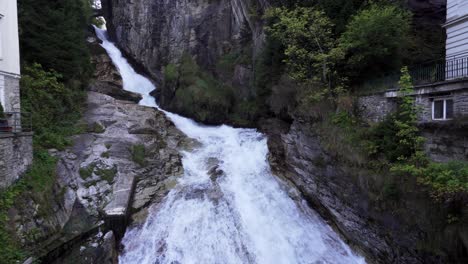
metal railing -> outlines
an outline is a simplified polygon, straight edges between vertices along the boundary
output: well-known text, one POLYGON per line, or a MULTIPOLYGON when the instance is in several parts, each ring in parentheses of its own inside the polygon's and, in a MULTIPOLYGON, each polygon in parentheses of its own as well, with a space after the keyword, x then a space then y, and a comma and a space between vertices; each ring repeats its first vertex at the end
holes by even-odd
MULTIPOLYGON (((448 59, 433 61, 423 64, 409 67, 409 71, 412 78, 413 85, 416 86, 433 84, 435 83, 460 79, 468 78, 468 55, 463 55, 465 56, 448 59)), ((365 81, 362 85, 362 90, 368 92, 378 92, 399 89, 398 84, 401 74, 399 73, 391 73, 381 77, 365 81)))
POLYGON ((22 112, 4 112, 2 117, 0 114, 0 134, 10 133, 32 132, 32 117, 30 113, 22 112))

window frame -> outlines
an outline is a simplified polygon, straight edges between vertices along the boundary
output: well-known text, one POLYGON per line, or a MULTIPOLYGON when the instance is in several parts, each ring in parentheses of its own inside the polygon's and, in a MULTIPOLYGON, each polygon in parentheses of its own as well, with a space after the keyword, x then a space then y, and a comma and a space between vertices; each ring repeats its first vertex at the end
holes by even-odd
POLYGON ((447 117, 447 101, 452 100, 452 116, 454 112, 454 103, 453 98, 449 97, 451 98, 434 98, 433 97, 431 110, 432 114, 432 120, 437 121, 446 121, 454 119, 452 118, 454 117, 448 118, 447 117), (440 102, 442 101, 443 103, 443 109, 442 107, 443 113, 443 117, 441 118, 435 118, 435 104, 436 102, 440 102))

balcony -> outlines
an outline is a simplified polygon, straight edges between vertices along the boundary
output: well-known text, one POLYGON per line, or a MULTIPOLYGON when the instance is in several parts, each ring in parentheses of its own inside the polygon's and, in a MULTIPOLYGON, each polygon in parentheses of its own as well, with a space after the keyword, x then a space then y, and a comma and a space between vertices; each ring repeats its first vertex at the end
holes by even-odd
POLYGON ((11 134, 27 132, 32 132, 32 118, 30 113, 20 112, 4 112, 2 117, 0 117, 0 134, 11 134))
MULTIPOLYGON (((468 54, 450 59, 443 59, 409 67, 409 72, 411 76, 413 84, 416 89, 433 86, 439 86, 444 84, 459 83, 468 81, 468 54)), ((365 94, 399 90, 399 86, 398 84, 401 74, 400 72, 388 74, 385 76, 368 80, 361 84, 359 88, 360 91, 365 94)))

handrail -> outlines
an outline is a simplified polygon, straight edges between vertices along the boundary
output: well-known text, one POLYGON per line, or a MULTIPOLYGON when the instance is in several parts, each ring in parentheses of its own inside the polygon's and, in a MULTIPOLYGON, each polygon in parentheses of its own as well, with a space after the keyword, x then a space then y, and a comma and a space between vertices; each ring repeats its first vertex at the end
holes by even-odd
POLYGON ((32 132, 32 117, 31 113, 25 112, 3 112, 3 116, 0 119, 0 134, 12 133, 32 132))
MULTIPOLYGON (((427 85, 442 82, 468 78, 468 55, 467 55, 449 59, 437 60, 409 67, 409 72, 411 76, 414 87, 415 86, 427 85)), ((382 92, 382 91, 399 89, 398 84, 401 75, 398 71, 379 78, 364 81, 361 85, 364 92, 382 92)))

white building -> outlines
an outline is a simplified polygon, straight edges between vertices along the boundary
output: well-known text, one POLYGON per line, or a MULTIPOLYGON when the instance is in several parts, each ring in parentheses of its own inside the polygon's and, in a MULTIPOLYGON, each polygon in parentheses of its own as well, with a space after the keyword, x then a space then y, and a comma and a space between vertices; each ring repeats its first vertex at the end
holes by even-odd
POLYGON ((445 26, 447 32, 446 49, 446 53, 447 59, 454 59, 452 58, 467 56, 468 54, 468 0, 447 0, 447 17, 445 26))
POLYGON ((20 92, 19 88, 20 70, 19 40, 18 33, 18 25, 17 4, 17 0, 0 0, 0 100, 5 112, 20 112, 20 92))

